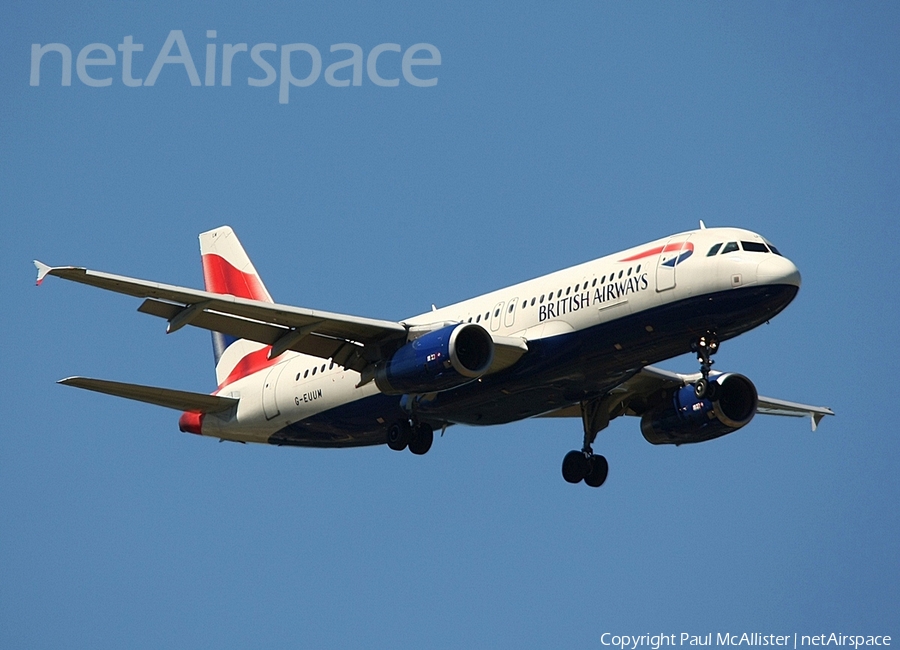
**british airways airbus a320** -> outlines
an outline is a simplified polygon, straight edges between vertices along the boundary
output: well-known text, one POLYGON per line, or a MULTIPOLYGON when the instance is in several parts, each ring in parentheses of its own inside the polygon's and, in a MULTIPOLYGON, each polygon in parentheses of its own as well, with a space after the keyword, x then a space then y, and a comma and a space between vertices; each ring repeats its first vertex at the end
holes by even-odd
POLYGON ((168 333, 189 325, 212 331, 218 388, 212 395, 80 377, 63 378, 60 383, 184 411, 179 422, 181 431, 234 441, 317 447, 343 447, 384 444, 395 450, 423 454, 431 448, 435 431, 455 424, 492 425, 538 416, 581 418, 583 448, 566 454, 561 471, 567 482, 601 486, 608 475, 607 460, 591 450, 597 434, 619 415, 639 416, 642 435, 653 445, 705 442, 746 426, 757 413, 810 417, 813 429, 832 410, 759 396, 753 383, 741 374, 712 372, 712 357, 720 343, 769 321, 792 301, 801 285, 797 267, 759 234, 737 228, 704 228, 668 237, 398 322, 336 314, 274 303, 232 229, 224 226, 199 235, 206 291, 156 283, 74 267, 51 267, 36 261, 39 285, 48 274, 145 299, 138 310, 168 320, 168 333), (649 365, 692 351, 698 353, 699 373, 678 375, 649 365))

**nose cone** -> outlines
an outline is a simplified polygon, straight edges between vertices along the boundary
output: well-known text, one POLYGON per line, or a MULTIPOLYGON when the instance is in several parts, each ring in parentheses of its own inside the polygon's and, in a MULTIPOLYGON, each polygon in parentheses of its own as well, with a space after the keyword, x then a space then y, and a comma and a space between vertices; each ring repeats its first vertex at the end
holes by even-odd
POLYGON ((785 257, 774 255, 769 255, 764 261, 760 262, 757 268, 757 283, 763 285, 792 285, 799 288, 801 284, 801 279, 799 271, 795 265, 785 257))

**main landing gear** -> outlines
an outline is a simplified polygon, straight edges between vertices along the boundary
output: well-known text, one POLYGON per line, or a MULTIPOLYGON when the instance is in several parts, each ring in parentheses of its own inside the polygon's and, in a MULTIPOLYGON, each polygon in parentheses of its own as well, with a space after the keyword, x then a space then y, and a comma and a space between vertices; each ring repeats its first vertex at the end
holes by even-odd
POLYGON ((562 473, 565 480, 570 483, 576 484, 583 480, 588 485, 592 487, 600 487, 606 480, 608 473, 608 463, 605 457, 601 455, 594 455, 589 446, 586 450, 579 451, 575 450, 569 452, 564 458, 562 466, 562 473))
POLYGON ((401 451, 407 448, 414 454, 423 455, 429 451, 432 445, 434 436, 432 427, 425 423, 420 423, 414 427, 409 420, 398 420, 388 430, 388 446, 395 451, 401 451))
POLYGON ((599 432, 609 424, 609 408, 605 400, 595 399, 581 402, 581 408, 584 431, 584 442, 582 450, 572 450, 564 458, 562 466, 563 479, 570 483, 577 484, 583 480, 586 484, 592 487, 600 487, 606 480, 608 473, 608 462, 604 456, 594 454, 591 446, 599 432))
POLYGON ((718 391, 718 384, 709 382, 709 375, 713 362, 710 357, 718 350, 719 344, 715 333, 711 332, 707 332, 692 344, 692 350, 697 353, 699 361, 701 365, 701 373, 702 377, 694 384, 694 392, 697 399, 702 399, 706 398, 715 401, 718 391))

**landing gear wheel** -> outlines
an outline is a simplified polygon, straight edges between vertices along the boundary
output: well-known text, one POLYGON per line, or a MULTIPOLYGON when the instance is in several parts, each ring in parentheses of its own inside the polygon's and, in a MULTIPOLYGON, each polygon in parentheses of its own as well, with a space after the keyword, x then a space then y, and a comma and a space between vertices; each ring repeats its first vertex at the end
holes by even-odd
POLYGON ((400 420, 392 425, 388 430, 387 437, 387 444, 392 450, 401 451, 406 448, 410 441, 412 433, 411 427, 408 421, 400 420))
POLYGON ((409 450, 414 454, 419 455, 423 455, 429 451, 432 445, 434 437, 433 432, 433 428, 429 425, 425 423, 420 423, 416 428, 408 444, 409 450))
POLYGON ((697 399, 703 399, 707 396, 709 389, 710 385, 707 379, 701 377, 694 385, 694 394, 697 399))
POLYGON ((582 451, 573 450, 566 454, 563 461, 562 468, 563 479, 570 483, 576 484, 585 479, 590 469, 588 458, 582 451))
POLYGON ((604 456, 598 455, 590 457, 590 469, 584 479, 585 482, 588 486, 596 488, 602 486, 606 479, 608 474, 608 463, 604 456))

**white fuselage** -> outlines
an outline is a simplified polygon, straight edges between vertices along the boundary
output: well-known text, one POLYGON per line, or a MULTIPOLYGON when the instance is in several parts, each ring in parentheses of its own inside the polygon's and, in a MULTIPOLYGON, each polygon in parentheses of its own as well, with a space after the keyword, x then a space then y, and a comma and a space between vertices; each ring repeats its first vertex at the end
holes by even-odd
MULTIPOLYGON (((764 249, 768 243, 760 236, 747 230, 731 228, 711 228, 696 230, 661 239, 406 319, 403 324, 409 327, 412 337, 426 326, 444 323, 477 323, 496 337, 513 337, 532 342, 582 331, 600 325, 609 325, 628 316, 705 295, 764 285, 800 285, 799 273, 793 263, 778 254, 760 250, 745 250, 743 245, 728 253, 722 251, 731 242, 747 242, 764 249), (707 256, 714 244, 723 244, 715 255, 707 256)), ((203 422, 203 434, 232 440, 266 442, 277 431, 380 393, 373 381, 360 385, 360 374, 315 357, 287 351, 280 362, 222 387, 216 394, 241 398, 236 413, 225 416, 208 413, 203 422)), ((264 346, 244 340, 229 353, 243 355, 264 346)))

